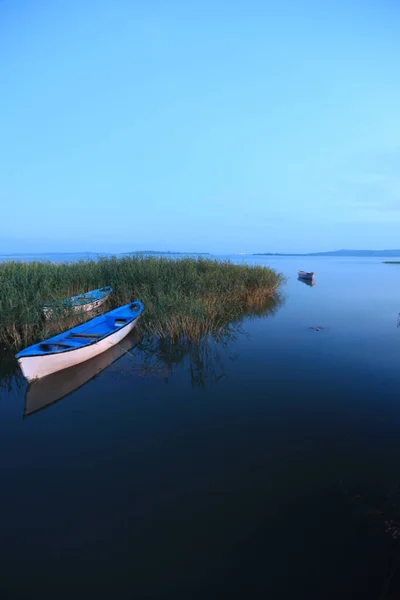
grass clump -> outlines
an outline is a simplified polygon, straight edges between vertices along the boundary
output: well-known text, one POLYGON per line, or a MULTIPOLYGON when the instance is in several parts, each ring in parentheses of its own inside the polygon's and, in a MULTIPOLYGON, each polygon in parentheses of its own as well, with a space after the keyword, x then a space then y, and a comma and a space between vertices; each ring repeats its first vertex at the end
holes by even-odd
POLYGON ((89 318, 94 315, 68 312, 61 308, 62 300, 71 296, 108 285, 112 286, 114 292, 102 310, 107 310, 139 298, 146 308, 141 318, 141 330, 146 333, 174 341, 184 338, 194 341, 209 333, 216 335, 230 322, 241 317, 251 309, 262 311, 263 305, 278 289, 282 281, 282 276, 272 269, 259 266, 238 265, 214 260, 185 258, 175 260, 167 258, 131 256, 122 258, 105 258, 95 261, 81 261, 76 263, 22 262, 11 261, 0 264, 0 342, 16 349, 46 338, 89 318), (57 303, 60 308, 56 318, 46 321, 43 315, 43 303, 57 303))

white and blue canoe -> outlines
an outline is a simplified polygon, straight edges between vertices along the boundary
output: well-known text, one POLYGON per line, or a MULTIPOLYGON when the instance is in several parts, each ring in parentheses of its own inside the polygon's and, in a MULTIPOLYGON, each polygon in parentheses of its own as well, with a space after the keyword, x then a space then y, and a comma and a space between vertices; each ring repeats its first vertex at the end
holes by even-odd
POLYGON ((53 373, 76 365, 100 354, 117 344, 133 330, 143 309, 141 301, 136 301, 103 314, 47 340, 33 345, 19 352, 16 357, 26 379, 30 382, 53 373))
MULTIPOLYGON (((107 286, 105 287, 93 290, 71 297, 62 301, 63 308, 67 309, 71 309, 75 312, 89 312, 101 306, 109 297, 112 292, 112 287, 107 286)), ((43 310, 45 317, 48 318, 55 316, 56 312, 54 304, 45 304, 43 310)))
POLYGON ((313 272, 308 272, 301 270, 299 270, 298 273, 298 277, 302 279, 313 280, 315 273, 313 272))

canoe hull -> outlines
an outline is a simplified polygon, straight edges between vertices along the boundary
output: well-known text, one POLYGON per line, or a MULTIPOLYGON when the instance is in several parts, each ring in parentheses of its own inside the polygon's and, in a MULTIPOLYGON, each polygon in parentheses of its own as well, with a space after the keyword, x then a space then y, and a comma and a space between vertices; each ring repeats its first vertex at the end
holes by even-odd
MULTIPOLYGON (((77 304, 70 307, 74 313, 79 313, 90 312, 95 309, 100 308, 108 299, 111 293, 111 291, 102 297, 91 302, 84 304, 77 304)), ((46 306, 43 308, 43 312, 46 319, 50 319, 56 314, 52 308, 46 306)))
POLYGON ((25 401, 24 418, 48 407, 60 400, 65 398, 81 387, 85 385, 119 359, 126 353, 130 351, 139 343, 140 339, 137 326, 130 334, 126 335, 124 339, 93 359, 84 362, 71 368, 66 369, 36 380, 27 386, 25 401))
POLYGON ((305 279, 312 280, 315 274, 314 272, 310 272, 298 271, 298 277, 302 279, 305 279))
POLYGON ((39 356, 28 356, 18 358, 18 362, 23 373, 26 379, 31 382, 37 379, 76 365, 80 363, 91 359, 107 350, 112 346, 119 343, 123 339, 133 330, 137 322, 137 318, 122 328, 93 344, 70 350, 71 351, 39 356))

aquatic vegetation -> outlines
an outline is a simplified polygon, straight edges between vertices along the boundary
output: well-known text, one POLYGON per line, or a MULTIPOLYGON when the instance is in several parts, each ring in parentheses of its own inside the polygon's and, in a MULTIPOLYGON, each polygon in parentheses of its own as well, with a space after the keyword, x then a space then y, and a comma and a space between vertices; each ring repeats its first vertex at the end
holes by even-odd
POLYGON ((143 337, 133 352, 133 356, 141 361, 143 373, 162 372, 165 382, 177 368, 186 368, 193 388, 205 388, 216 384, 226 376, 225 364, 237 358, 231 351, 232 344, 242 332, 241 326, 244 318, 272 315, 278 310, 283 303, 283 299, 280 294, 275 294, 260 304, 244 306, 240 318, 226 323, 224 327, 218 330, 218 336, 211 332, 199 339, 194 340, 187 336, 182 336, 180 340, 175 340, 149 335, 143 337))
POLYGON ((173 341, 185 339, 195 341, 208 334, 218 336, 233 321, 240 319, 245 312, 262 312, 266 301, 276 294, 283 280, 282 276, 272 269, 259 266, 240 265, 201 258, 184 258, 176 260, 162 257, 127 256, 122 258, 105 258, 95 261, 82 261, 75 263, 23 262, 11 261, 0 264, 0 342, 15 349, 47 337, 87 319, 88 315, 74 313, 63 308, 61 300, 85 291, 109 285, 113 287, 113 294, 102 310, 108 310, 137 298, 144 302, 145 308, 140 323, 142 333, 173 341), (43 315, 43 305, 46 301, 59 307, 54 319, 46 321, 43 315))
MULTIPOLYGON (((70 394, 106 369, 118 372, 120 376, 137 377, 144 379, 161 378, 167 383, 176 370, 185 370, 193 388, 206 388, 214 386, 227 376, 227 365, 239 357, 234 350, 234 344, 238 336, 243 334, 242 325, 243 319, 272 315, 279 309, 285 299, 278 292, 265 301, 263 305, 249 306, 244 311, 241 318, 227 324, 216 336, 211 332, 197 340, 192 340, 186 335, 175 341, 148 333, 141 335, 136 328, 120 343, 94 358, 69 369, 57 372, 39 380, 26 388, 25 408, 24 415, 27 416, 51 405, 70 394), (118 361, 125 355, 129 356, 128 361, 118 361)), ((0 401, 3 392, 9 392, 14 388, 26 387, 26 382, 12 352, 0 352, 0 401)))

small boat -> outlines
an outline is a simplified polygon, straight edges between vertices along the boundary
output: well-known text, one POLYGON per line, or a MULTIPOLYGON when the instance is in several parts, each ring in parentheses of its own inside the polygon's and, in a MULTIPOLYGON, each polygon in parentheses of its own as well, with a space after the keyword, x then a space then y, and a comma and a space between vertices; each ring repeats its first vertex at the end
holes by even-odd
MULTIPOLYGON (((61 304, 63 308, 67 309, 71 308, 75 312, 89 312, 96 308, 99 308, 109 297, 112 291, 110 285, 102 288, 96 289, 85 293, 70 297, 70 298, 63 300, 61 304)), ((52 318, 57 312, 56 303, 44 304, 43 311, 46 318, 52 318)))
POLYGON ((308 286, 315 286, 315 282, 314 279, 311 279, 303 278, 299 276, 297 280, 308 286))
POLYGON ((138 343, 140 338, 136 327, 132 332, 127 335, 121 342, 111 347, 103 353, 91 359, 72 367, 52 374, 37 380, 31 383, 27 386, 25 399, 24 418, 50 406, 70 395, 97 376, 125 354, 132 350, 138 343))
POLYGON ((302 279, 305 279, 312 280, 315 274, 314 272, 308 272, 300 270, 298 272, 298 277, 302 279))
POLYGON ((53 373, 73 366, 90 359, 102 353, 121 341, 135 326, 138 318, 143 310, 142 302, 136 301, 105 313, 45 341, 33 345, 23 350, 16 355, 18 362, 25 377, 29 382, 53 373))

